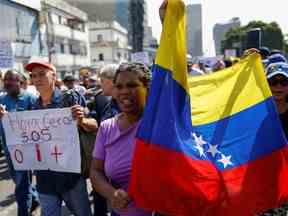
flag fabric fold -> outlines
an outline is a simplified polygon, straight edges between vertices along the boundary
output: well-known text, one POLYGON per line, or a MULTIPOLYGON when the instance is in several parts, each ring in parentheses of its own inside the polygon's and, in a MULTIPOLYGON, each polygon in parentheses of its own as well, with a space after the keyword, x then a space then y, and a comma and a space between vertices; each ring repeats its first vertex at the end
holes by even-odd
POLYGON ((251 215, 279 205, 288 199, 288 184, 284 183, 288 180, 287 153, 287 143, 283 133, 273 99, 266 80, 259 54, 252 54, 232 67, 213 74, 188 78, 186 70, 185 5, 181 0, 168 0, 168 4, 163 27, 160 44, 156 59, 156 63, 153 67, 153 79, 143 118, 137 135, 135 153, 132 165, 132 171, 129 188, 129 193, 139 207, 160 212, 167 215, 184 216, 197 215, 225 215, 242 216, 251 215))

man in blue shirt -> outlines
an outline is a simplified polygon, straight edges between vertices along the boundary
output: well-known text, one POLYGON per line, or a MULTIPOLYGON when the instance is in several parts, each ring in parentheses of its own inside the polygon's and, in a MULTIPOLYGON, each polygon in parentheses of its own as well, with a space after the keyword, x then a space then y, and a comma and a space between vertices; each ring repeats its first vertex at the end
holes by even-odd
MULTIPOLYGON (((31 109, 34 102, 36 98, 31 94, 25 91, 21 90, 20 86, 21 84, 21 75, 15 71, 10 70, 5 73, 4 80, 3 79, 4 85, 5 93, 0 96, 0 117, 1 119, 5 112, 11 112, 22 111, 31 109)), ((16 200, 18 207, 18 216, 26 216, 30 215, 30 213, 32 202, 32 197, 31 176, 32 178, 31 172, 27 171, 18 171, 14 170, 13 166, 8 150, 4 134, 3 128, 1 123, 1 140, 3 144, 4 151, 7 161, 9 169, 10 174, 16 186, 15 189, 15 194, 16 200)))
MULTIPOLYGON (((42 213, 41 216, 61 216, 61 203, 64 201, 69 210, 76 216, 91 216, 91 210, 88 197, 86 182, 81 174, 57 172, 48 170, 36 172, 37 188, 39 195, 42 213)), ((63 101, 63 94, 59 89, 55 87, 56 75, 56 70, 54 66, 46 62, 39 61, 29 63, 25 68, 26 70, 31 72, 31 80, 40 94, 40 95, 36 102, 31 109, 45 109, 56 108, 71 107, 73 117, 77 120, 78 127, 80 127, 87 131, 97 131, 97 123, 95 119, 85 117, 85 101, 83 97, 75 91, 71 91, 71 94, 63 101)), ((63 134, 63 136, 69 136, 69 134, 63 134)))

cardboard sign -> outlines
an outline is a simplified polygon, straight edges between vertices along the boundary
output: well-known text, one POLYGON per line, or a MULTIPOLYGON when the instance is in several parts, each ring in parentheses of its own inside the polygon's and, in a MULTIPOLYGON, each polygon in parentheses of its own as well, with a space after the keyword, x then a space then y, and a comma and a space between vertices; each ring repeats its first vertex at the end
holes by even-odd
POLYGON ((51 109, 17 112, 12 112, 5 114, 2 120, 3 126, 5 133, 6 141, 10 154, 15 170, 49 170, 67 172, 80 173, 80 162, 81 164, 79 138, 76 121, 72 117, 71 108, 65 108, 63 109, 51 109))

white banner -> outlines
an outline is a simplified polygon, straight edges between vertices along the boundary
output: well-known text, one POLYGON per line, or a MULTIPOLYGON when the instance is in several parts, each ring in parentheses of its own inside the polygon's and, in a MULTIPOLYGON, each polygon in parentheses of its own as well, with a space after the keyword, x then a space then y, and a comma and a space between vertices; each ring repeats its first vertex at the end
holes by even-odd
POLYGON ((79 139, 76 121, 73 120, 71 110, 70 108, 66 108, 62 109, 51 109, 17 112, 12 112, 5 114, 2 120, 7 144, 15 170, 51 170, 55 171, 79 173, 81 168, 80 148, 79 139))

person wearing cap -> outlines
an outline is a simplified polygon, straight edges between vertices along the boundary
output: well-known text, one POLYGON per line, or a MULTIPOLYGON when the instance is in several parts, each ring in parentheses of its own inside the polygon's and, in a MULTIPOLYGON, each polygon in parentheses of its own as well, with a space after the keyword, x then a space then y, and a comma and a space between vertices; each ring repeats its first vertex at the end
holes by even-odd
POLYGON ((284 131, 287 137, 288 137, 288 105, 287 101, 288 93, 288 64, 286 63, 274 63, 276 64, 271 64, 267 69, 267 76, 268 82, 276 103, 280 117, 284 131))
POLYGON ((278 63, 282 63, 280 62, 285 63, 287 63, 287 59, 280 53, 276 53, 271 55, 268 57, 268 63, 267 67, 268 66, 271 64, 278 63))
POLYGON ((262 60, 264 60, 268 58, 269 56, 270 54, 271 56, 270 49, 267 47, 262 46, 262 47, 259 48, 259 50, 262 60))
MULTIPOLYGON (((274 63, 276 64, 269 65, 269 66, 266 70, 266 76, 276 104, 281 122, 283 130, 287 138, 288 136, 288 105, 287 101, 288 93, 288 64, 286 63, 274 63)), ((268 211, 258 215, 256 216, 265 216, 269 215, 273 216, 288 215, 288 203, 287 203, 280 206, 282 207, 272 209, 268 211)), ((283 131, 279 131, 280 134, 283 131)))
MULTIPOLYGON (((121 112, 114 97, 114 79, 118 65, 114 64, 107 64, 101 68, 99 76, 100 80, 101 89, 98 89, 93 98, 90 102, 88 106, 90 110, 91 116, 96 119, 99 125, 103 121, 113 117, 121 112)), ((94 210, 94 216, 105 216, 107 213, 107 208, 106 199, 99 194, 93 189, 92 196, 93 194, 94 210)))
MULTIPOLYGON (((18 216, 28 216, 34 210, 33 206, 35 207, 39 205, 37 201, 38 199, 37 194, 33 193, 31 181, 31 177, 32 175, 30 171, 23 171, 15 170, 12 163, 8 149, 3 128, 1 123, 1 140, 6 158, 10 175, 15 184, 15 196, 17 204, 18 209, 18 216)), ((21 89, 21 82, 22 78, 21 74, 16 71, 12 70, 8 70, 5 74, 3 80, 5 93, 0 96, 0 120, 6 112, 16 112, 23 111, 31 109, 36 97, 30 93, 21 89)))
POLYGON ((83 97, 86 93, 86 88, 83 86, 77 85, 77 79, 72 75, 66 75, 63 80, 64 85, 68 88, 66 89, 73 89, 80 93, 83 97))
POLYGON ((66 75, 63 80, 64 85, 69 89, 74 89, 75 87, 75 83, 76 79, 72 76, 74 75, 66 75))
MULTIPOLYGON (((42 216, 61 216, 61 211, 62 201, 64 201, 69 210, 76 216, 89 216, 92 214, 89 202, 86 184, 85 180, 81 174, 57 172, 48 170, 42 170, 40 171, 36 171, 36 184, 39 195, 42 216)), ((73 90, 70 99, 63 104, 62 100, 63 94, 60 89, 55 87, 56 75, 56 70, 53 65, 42 61, 32 62, 26 65, 25 69, 30 72, 31 80, 36 87, 40 95, 33 105, 32 109, 40 109, 61 108, 71 106, 72 114, 77 121, 78 127, 80 127, 87 131, 97 130, 97 123, 94 119, 85 117, 85 101, 82 95, 73 90)))

